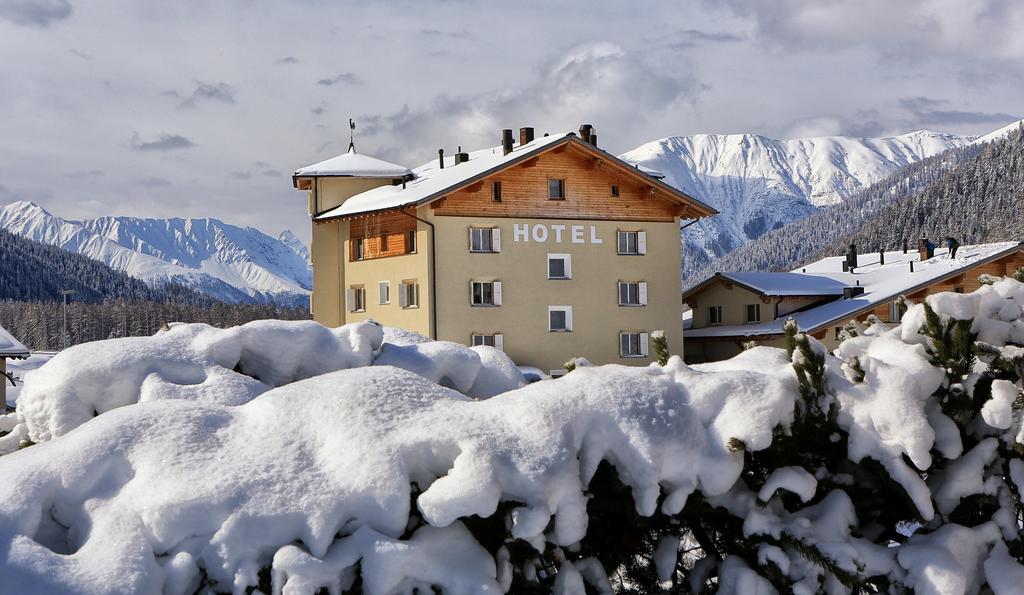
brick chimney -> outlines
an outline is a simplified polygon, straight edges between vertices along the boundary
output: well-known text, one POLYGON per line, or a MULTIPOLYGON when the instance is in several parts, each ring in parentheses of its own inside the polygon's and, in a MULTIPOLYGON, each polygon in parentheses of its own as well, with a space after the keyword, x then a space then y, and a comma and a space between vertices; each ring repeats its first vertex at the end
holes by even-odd
POLYGON ((534 140, 534 128, 530 127, 521 127, 519 131, 519 142, 520 146, 525 145, 534 140))

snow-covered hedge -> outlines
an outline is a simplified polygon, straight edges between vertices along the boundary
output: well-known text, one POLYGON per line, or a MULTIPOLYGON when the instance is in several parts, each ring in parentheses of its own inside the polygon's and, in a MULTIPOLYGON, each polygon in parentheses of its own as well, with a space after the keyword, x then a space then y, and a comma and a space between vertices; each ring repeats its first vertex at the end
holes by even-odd
POLYGON ((361 322, 332 329, 311 321, 262 320, 223 330, 203 324, 176 324, 154 336, 116 339, 80 344, 61 352, 43 367, 28 374, 14 414, 0 418, 0 430, 12 432, 0 440, 0 454, 14 450, 25 438, 37 443, 61 436, 96 416, 130 404, 170 399, 225 405, 241 405, 272 388, 338 370, 377 365, 389 365, 408 369, 473 397, 487 397, 525 385, 525 380, 508 356, 490 347, 469 348, 455 343, 430 340, 414 333, 388 329, 391 342, 385 342, 385 329, 375 322, 361 322))
MULTIPOLYGON (((439 589, 446 593, 716 592, 727 594, 898 592, 934 594, 1019 593, 1024 580, 1021 497, 1024 492, 1021 377, 1024 372, 1024 284, 1004 279, 969 295, 941 294, 911 308, 899 328, 855 328, 833 355, 811 338, 792 332, 786 350, 756 347, 729 361, 687 367, 676 357, 651 367, 580 366, 561 379, 541 381, 482 400, 457 392, 480 381, 462 375, 461 355, 434 367, 436 343, 407 341, 405 358, 381 341, 374 357, 403 366, 356 366, 279 386, 239 406, 207 399, 165 399, 114 409, 60 437, 0 458, 0 592, 191 593, 202 584, 221 592, 315 593, 319 589, 386 594, 439 589)), ((500 379, 504 366, 483 367, 500 379)))

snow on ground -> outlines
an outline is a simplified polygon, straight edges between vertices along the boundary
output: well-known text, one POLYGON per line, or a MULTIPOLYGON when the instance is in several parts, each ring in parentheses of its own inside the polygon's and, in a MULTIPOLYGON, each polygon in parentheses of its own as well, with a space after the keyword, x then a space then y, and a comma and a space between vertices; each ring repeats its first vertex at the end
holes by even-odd
POLYGON ((38 368, 50 360, 55 354, 55 352, 33 352, 27 359, 21 360, 8 360, 7 365, 7 370, 13 374, 17 380, 17 384, 13 387, 8 383, 6 396, 9 407, 14 407, 19 396, 24 386, 24 379, 26 374, 30 371, 38 368))
POLYGON ((405 331, 385 330, 376 322, 363 322, 332 329, 311 321, 276 321, 264 320, 223 330, 203 324, 176 324, 152 337, 134 337, 79 344, 58 354, 43 368, 26 375, 27 384, 18 403, 14 428, 9 415, 5 423, 11 434, 0 438, 0 454, 16 449, 25 437, 37 443, 61 436, 96 416, 134 403, 173 399, 225 405, 243 405, 271 388, 338 370, 375 365, 389 365, 414 371, 434 382, 475 397, 489 397, 524 385, 526 380, 504 353, 489 347, 468 348, 455 343, 435 341, 405 331), (403 344, 384 343, 385 333, 403 344))
MULTIPOLYGON (((574 544, 587 532, 585 486, 602 460, 613 461, 634 493, 638 511, 651 515, 663 490, 669 494, 664 505, 677 513, 695 488, 711 494, 728 490, 741 472, 743 454, 728 451, 728 440, 735 437, 756 449, 769 445, 772 427, 789 419, 796 382, 787 374, 770 375, 744 371, 696 372, 675 359, 667 366, 581 368, 562 379, 539 382, 484 400, 474 400, 411 372, 384 366, 351 368, 276 388, 239 407, 198 400, 167 399, 116 409, 57 439, 0 458, 6 480, 0 487, 0 542, 10 545, 1 585, 17 585, 20 593, 44 593, 64 584, 83 592, 150 592, 191 593, 201 568, 224 589, 255 584, 258 568, 272 564, 278 582, 297 586, 346 586, 358 561, 368 593, 389 593, 395 584, 436 584, 449 593, 498 593, 496 565, 463 530, 459 518, 493 514, 502 499, 523 503, 514 513, 513 534, 532 543, 574 544), (410 522, 410 483, 425 488, 415 503, 426 525, 397 551, 394 543, 410 522)), ((779 368, 777 356, 764 352, 760 365, 779 368)))
MULTIPOLYGON (((760 346, 726 361, 688 367, 674 356, 665 367, 579 366, 563 378, 526 384, 515 365, 496 349, 425 340, 367 322, 331 330, 313 323, 262 321, 227 330, 180 324, 152 338, 106 341, 67 350, 30 375, 18 406, 19 432, 46 442, 0 457, 0 593, 192 593, 202 579, 218 590, 243 593, 269 568, 276 593, 340 592, 357 579, 369 595, 437 588, 452 594, 504 593, 511 583, 508 552, 489 553, 474 537, 467 519, 493 516, 505 503, 509 534, 541 551, 550 545, 571 550, 588 533, 588 486, 602 461, 612 464, 639 514, 679 514, 693 493, 740 520, 746 537, 813 544, 837 569, 885 579, 914 593, 975 594, 985 585, 998 595, 1018 592, 1024 569, 1006 547, 1020 532, 1013 501, 1024 488, 1024 462, 1010 458, 1005 471, 992 468, 996 451, 1021 442, 1024 424, 1011 407, 1021 392, 1020 381, 994 383, 970 429, 970 448, 933 397, 948 373, 931 362, 922 328, 924 305, 910 308, 900 328, 877 328, 842 343, 834 355, 812 340, 812 350, 825 357, 825 396, 846 436, 848 461, 876 460, 903 487, 921 519, 904 545, 872 542, 873 528, 858 525, 857 508, 836 477, 818 476, 824 470, 782 466, 753 491, 742 474, 745 454, 763 450, 792 423, 799 392, 791 361, 806 363, 806 357, 760 346), (1000 510, 972 528, 949 521, 960 501, 976 495, 996 496, 1000 510), (783 500, 806 502, 793 510, 783 500)), ((973 330, 1008 360, 1024 353, 1024 285, 1007 278, 970 294, 940 294, 926 299, 941 320, 973 318, 973 330)), ((770 564, 790 582, 795 593, 848 592, 831 573, 790 548, 763 543, 754 560, 731 555, 697 562, 716 570, 721 593, 775 593, 759 568, 770 564)), ((595 558, 561 561, 554 591, 575 594, 584 584, 606 592, 607 572, 595 558)), ((655 548, 658 575, 669 576, 674 546, 669 540, 655 548)), ((986 354, 975 366, 982 371, 993 358, 986 354)), ((971 392, 977 372, 962 380, 971 392)))

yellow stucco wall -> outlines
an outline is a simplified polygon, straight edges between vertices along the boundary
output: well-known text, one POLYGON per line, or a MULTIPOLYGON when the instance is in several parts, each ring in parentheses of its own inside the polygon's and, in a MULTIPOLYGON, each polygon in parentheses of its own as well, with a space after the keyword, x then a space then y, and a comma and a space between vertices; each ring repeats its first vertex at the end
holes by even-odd
POLYGON ((354 322, 371 318, 384 324, 417 332, 429 337, 432 333, 430 311, 432 300, 430 289, 431 282, 429 261, 430 249, 430 230, 426 224, 418 222, 417 229, 416 253, 359 261, 348 261, 347 255, 351 253, 350 242, 346 237, 342 244, 344 268, 344 285, 339 295, 342 305, 343 316, 346 323, 354 322), (419 306, 406 308, 400 306, 399 294, 400 284, 405 280, 415 280, 419 285, 419 306), (348 288, 363 285, 366 291, 366 309, 362 312, 351 312, 346 302, 348 288), (390 282, 391 303, 380 304, 378 284, 382 281, 390 282))
POLYGON ((566 360, 580 355, 596 363, 646 364, 653 360, 653 348, 647 358, 620 358, 618 332, 665 330, 671 351, 681 353, 682 342, 679 264, 681 256, 677 222, 637 222, 435 216, 421 209, 437 228, 438 338, 468 344, 472 333, 503 333, 505 350, 518 364, 535 366, 546 371, 560 369, 566 360), (474 307, 469 303, 470 280, 502 281, 502 306, 474 307), (492 254, 469 253, 469 227, 501 228, 501 252, 492 254), (648 305, 640 307, 618 306, 617 281, 648 282, 648 305), (647 232, 647 254, 638 256, 617 255, 616 236, 619 229, 647 232), (573 330, 569 332, 548 332, 548 306, 573 306, 573 330), (571 254, 572 280, 549 280, 547 276, 547 254, 571 254), (516 241, 515 226, 530 225, 529 241, 516 241), (537 241, 532 228, 538 225, 546 226, 548 238, 542 243, 537 241), (579 244, 572 241, 572 226, 583 226, 579 244), (560 242, 556 241, 555 225, 564 226, 560 242), (592 235, 603 243, 592 243, 592 235))
POLYGON ((693 328, 703 328, 708 326, 709 306, 722 306, 722 325, 741 325, 745 323, 745 305, 757 303, 761 304, 761 321, 771 321, 774 310, 774 301, 762 302, 761 296, 743 287, 733 284, 727 288, 723 283, 713 283, 689 301, 693 311, 693 328))
MULTIPOLYGON (((344 221, 331 221, 321 223, 313 222, 310 250, 313 272, 313 290, 309 300, 313 319, 327 326, 337 326, 343 324, 345 319, 342 288, 345 284, 341 253, 343 238, 348 236, 348 223, 344 221)), ((338 206, 351 196, 379 186, 391 184, 391 179, 368 179, 340 177, 315 179, 313 188, 307 194, 307 205, 311 215, 338 206)))

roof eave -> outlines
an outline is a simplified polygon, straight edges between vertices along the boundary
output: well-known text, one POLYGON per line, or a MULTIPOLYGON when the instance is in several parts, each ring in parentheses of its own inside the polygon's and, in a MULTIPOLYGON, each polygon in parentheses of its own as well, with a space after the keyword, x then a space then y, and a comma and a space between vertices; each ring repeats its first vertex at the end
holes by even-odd
POLYGON ((421 199, 387 208, 362 211, 348 214, 318 218, 319 221, 350 218, 387 211, 401 210, 410 206, 419 207, 439 199, 472 184, 501 170, 568 142, 576 136, 570 132, 563 138, 540 147, 524 152, 510 160, 502 162, 493 167, 441 189, 421 199))

